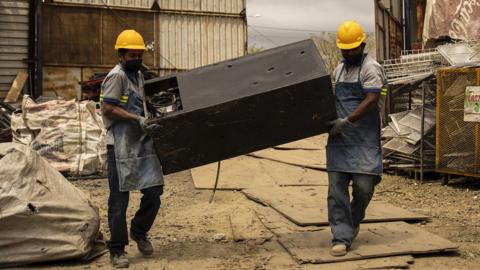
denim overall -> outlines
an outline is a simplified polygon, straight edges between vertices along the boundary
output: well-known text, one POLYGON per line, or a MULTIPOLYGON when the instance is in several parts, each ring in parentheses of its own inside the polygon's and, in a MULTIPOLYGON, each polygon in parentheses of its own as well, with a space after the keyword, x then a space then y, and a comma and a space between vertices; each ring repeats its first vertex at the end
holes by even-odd
MULTIPOLYGON (((131 221, 130 234, 137 237, 145 237, 153 224, 161 204, 160 196, 163 192, 163 177, 160 163, 154 151, 152 139, 146 135, 136 121, 114 121, 111 127, 114 138, 114 146, 107 145, 109 187, 110 191, 108 202, 108 223, 110 231, 110 240, 106 242, 111 253, 122 254, 128 241, 127 219, 126 214, 128 206, 130 190, 140 190, 143 195, 139 207, 131 221)), ((129 77, 128 88, 128 98, 121 97, 127 102, 122 107, 129 112, 138 115, 144 115, 144 103, 139 93, 143 94, 143 80, 139 81, 131 74, 122 70, 129 77)))
MULTIPOLYGON (((339 135, 329 136, 327 148, 327 171, 334 171, 364 174, 381 175, 382 171, 382 160, 380 138, 380 118, 378 109, 374 109, 369 112, 360 119, 345 129, 339 135)), ((366 98, 360 78, 360 73, 361 69, 360 67, 357 82, 337 82, 335 87, 336 105, 337 114, 339 118, 344 118, 349 116, 360 104, 366 98)), ((342 69, 338 78, 340 79, 345 69, 345 63, 342 69)))
MULTIPOLYGON (((114 137, 115 155, 116 164, 118 175, 120 191, 141 190, 154 186, 163 185, 163 175, 160 162, 155 152, 153 141, 142 129, 136 121, 115 121, 112 127, 114 137)), ((145 115, 143 98, 133 89, 128 89, 128 100, 123 109, 135 115, 145 115)), ((140 86, 140 92, 143 92, 141 88, 140 86)))
MULTIPOLYGON (((365 217, 365 211, 373 195, 375 185, 380 182, 382 170, 382 160, 380 140, 380 116, 376 107, 360 119, 346 128, 338 135, 329 135, 327 147, 327 168, 329 180, 328 199, 328 215, 329 223, 333 235, 332 244, 344 244, 349 248, 352 243, 355 229, 365 217), (352 181, 353 197, 351 201, 348 189, 350 181, 352 181)), ((366 98, 360 78, 361 64, 357 82, 337 82, 335 89, 337 116, 341 118, 348 117, 360 104, 366 98)), ((339 81, 345 69, 345 63, 340 73, 339 81)))

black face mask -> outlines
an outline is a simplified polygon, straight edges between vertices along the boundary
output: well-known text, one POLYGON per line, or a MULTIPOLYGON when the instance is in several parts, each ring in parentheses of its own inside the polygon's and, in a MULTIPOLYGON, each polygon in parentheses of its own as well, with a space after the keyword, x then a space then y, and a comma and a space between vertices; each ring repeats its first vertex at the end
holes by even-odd
POLYGON ((142 59, 134 59, 136 60, 131 60, 127 61, 126 60, 125 67, 128 71, 134 72, 138 72, 140 69, 142 65, 142 59))
POLYGON ((359 65, 362 59, 363 55, 363 53, 359 53, 361 54, 345 57, 344 58, 348 65, 359 65))

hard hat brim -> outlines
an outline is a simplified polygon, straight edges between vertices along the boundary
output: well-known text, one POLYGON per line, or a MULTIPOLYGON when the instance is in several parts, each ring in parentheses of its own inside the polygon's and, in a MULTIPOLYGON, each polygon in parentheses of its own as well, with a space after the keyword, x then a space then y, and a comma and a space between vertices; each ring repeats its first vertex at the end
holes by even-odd
POLYGON ((115 50, 121 49, 138 50, 146 50, 146 47, 145 46, 137 45, 128 45, 126 46, 115 46, 115 50))
POLYGON ((361 40, 353 43, 347 43, 349 44, 343 43, 341 43, 337 38, 337 43, 336 41, 337 46, 339 49, 348 50, 354 49, 358 47, 363 43, 366 38, 366 35, 364 35, 361 40))

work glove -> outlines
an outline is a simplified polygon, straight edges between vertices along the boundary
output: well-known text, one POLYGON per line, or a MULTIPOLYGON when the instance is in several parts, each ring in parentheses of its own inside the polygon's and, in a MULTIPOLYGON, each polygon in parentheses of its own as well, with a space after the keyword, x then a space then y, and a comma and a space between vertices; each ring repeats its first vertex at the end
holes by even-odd
POLYGON ((138 116, 137 119, 138 124, 139 124, 143 131, 144 129, 145 131, 146 126, 145 124, 146 118, 142 116, 138 116))
POLYGON ((337 135, 341 133, 342 133, 343 130, 349 126, 353 125, 352 124, 348 119, 347 117, 345 118, 339 118, 329 123, 332 127, 330 130, 329 134, 332 135, 337 135))

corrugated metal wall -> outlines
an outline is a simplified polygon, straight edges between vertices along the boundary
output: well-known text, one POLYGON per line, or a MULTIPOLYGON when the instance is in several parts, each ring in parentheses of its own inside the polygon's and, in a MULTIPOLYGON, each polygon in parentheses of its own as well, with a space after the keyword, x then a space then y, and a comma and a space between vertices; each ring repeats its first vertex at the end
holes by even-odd
POLYGON ((28 57, 28 30, 29 26, 28 21, 28 17, 29 5, 28 0, 1 0, 0 3, 0 98, 4 98, 6 95, 19 70, 27 69, 27 62, 25 61, 28 57))
MULTIPOLYGON (((165 75, 202 66, 245 55, 247 51, 247 31, 244 10, 246 0, 182 0, 168 1, 158 0, 161 10, 127 10, 123 8, 91 8, 102 0, 54 0, 54 4, 44 4, 43 43, 45 55, 44 60, 44 95, 61 95, 67 98, 73 98, 80 94, 79 78, 86 80, 93 70, 108 71, 118 60, 113 48, 116 37, 124 27, 137 29, 148 43, 154 42, 155 51, 145 53, 144 62, 161 75, 165 75)), ((118 0, 117 5, 125 1, 118 0)), ((131 3, 134 8, 139 7, 131 3)))
POLYGON ((159 19, 159 57, 160 69, 190 69, 241 56, 245 54, 246 47, 246 26, 243 18, 230 17, 202 16, 171 14, 160 14, 159 19))
POLYGON ((154 0, 54 0, 51 2, 62 3, 72 4, 91 5, 104 6, 106 5, 114 7, 132 8, 147 9, 151 9, 152 6, 154 2, 157 2, 154 0))
MULTIPOLYGON (((46 65, 67 65, 71 64, 87 66, 112 65, 116 64, 118 60, 115 51, 113 50, 117 35, 126 27, 135 29, 142 34, 146 42, 150 42, 154 41, 155 35, 155 13, 148 11, 138 11, 117 10, 113 12, 107 9, 101 9, 75 6, 45 5, 44 10, 44 21, 43 25, 44 43, 44 60, 46 65)), ((147 53, 144 58, 144 62, 150 66, 155 66, 154 57, 147 53)))
POLYGON ((157 2, 159 5, 160 9, 173 10, 190 11, 207 12, 211 12, 229 14, 238 14, 242 12, 246 7, 246 0, 158 0, 157 2))

